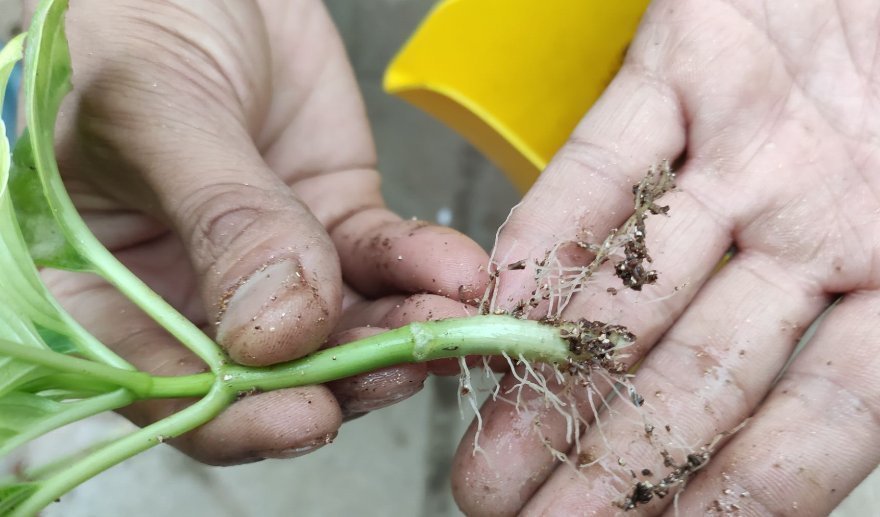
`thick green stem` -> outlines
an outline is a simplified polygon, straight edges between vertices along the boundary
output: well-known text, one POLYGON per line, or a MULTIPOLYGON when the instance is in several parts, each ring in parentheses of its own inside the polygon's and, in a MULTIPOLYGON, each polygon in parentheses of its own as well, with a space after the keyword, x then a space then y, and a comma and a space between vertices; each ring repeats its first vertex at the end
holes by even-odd
POLYGON ((202 397, 209 392, 217 377, 213 372, 209 373, 205 373, 182 376, 166 377, 152 377, 153 383, 148 393, 142 397, 146 399, 171 398, 202 397))
POLYGON ((22 345, 0 338, 0 356, 6 356, 25 361, 29 363, 50 368, 55 371, 76 374, 98 381, 106 382, 116 386, 126 388, 138 395, 143 395, 149 392, 152 384, 152 378, 147 374, 142 372, 122 369, 40 348, 22 345))
POLYGON ((86 244, 81 251, 87 255, 103 277, 183 344, 202 359, 213 371, 218 371, 228 360, 217 344, 207 336, 195 325, 170 305, 123 265, 95 239, 83 223, 83 228, 79 234, 86 244))
POLYGON ((28 517, 34 515, 67 492, 86 480, 123 461, 168 439, 176 437, 195 428, 210 420, 228 406, 234 398, 234 394, 222 385, 216 384, 206 397, 195 404, 173 415, 126 436, 94 452, 47 479, 40 481, 39 489, 13 511, 10 517, 28 517))
MULTIPOLYGON (((507 355, 515 359, 521 356, 529 360, 551 363, 564 363, 569 357, 568 343, 561 338, 559 328, 532 321, 518 319, 508 316, 489 315, 410 324, 404 327, 339 346, 322 350, 292 362, 264 368, 226 366, 218 373, 220 381, 234 392, 267 391, 285 388, 324 383, 398 364, 472 355, 507 355)), ((153 377, 151 389, 142 398, 198 397, 207 393, 216 378, 212 372, 178 377, 153 377)))
POLYGON ((392 365, 471 355, 507 355, 515 359, 521 356, 530 360, 553 363, 564 363, 569 356, 568 343, 561 338, 559 328, 508 316, 489 315, 421 323, 412 323, 404 327, 339 346, 322 350, 292 362, 264 368, 225 366, 217 373, 206 373, 173 377, 160 377, 116 368, 66 355, 0 340, 0 354, 20 359, 71 374, 80 374, 96 381, 128 389, 138 399, 197 397, 207 394, 217 378, 232 391, 245 392, 253 390, 268 391, 284 388, 323 383, 368 372, 392 365))
POLYGON ((0 356, 6 356, 49 368, 59 373, 35 380, 25 385, 24 389, 31 391, 56 388, 85 391, 93 388, 97 393, 123 388, 131 392, 136 399, 175 398, 204 396, 210 390, 217 376, 211 373, 169 377, 153 376, 143 372, 126 370, 47 350, 18 344, 7 340, 0 339, 0 356))
POLYGON ((325 349, 293 362, 263 369, 228 367, 222 380, 235 391, 268 390, 312 384, 319 384, 393 365, 469 355, 507 355, 515 359, 521 356, 530 360, 553 363, 564 363, 569 356, 568 343, 562 339, 558 328, 532 321, 518 319, 508 316, 489 315, 421 323, 413 323, 401 328, 336 347, 325 349))
MULTIPOLYGON (((67 423, 101 410, 119 407, 136 398, 162 398, 206 395, 198 403, 98 450, 48 479, 40 481, 40 488, 14 511, 13 517, 32 515, 77 485, 102 471, 167 439, 178 436, 208 421, 230 404, 237 393, 259 390, 265 391, 327 382, 398 364, 472 355, 500 355, 558 364, 566 362, 570 355, 568 343, 561 337, 559 328, 532 321, 493 315, 411 324, 405 327, 336 347, 325 349, 293 362, 268 368, 251 368, 239 366, 223 366, 216 372, 177 377, 151 377, 142 373, 127 371, 40 349, 31 348, 0 340, 0 355, 10 355, 65 372, 78 373, 132 388, 88 400, 78 413, 60 416, 67 423)), ((57 427, 58 421, 45 423, 46 429, 57 427)))

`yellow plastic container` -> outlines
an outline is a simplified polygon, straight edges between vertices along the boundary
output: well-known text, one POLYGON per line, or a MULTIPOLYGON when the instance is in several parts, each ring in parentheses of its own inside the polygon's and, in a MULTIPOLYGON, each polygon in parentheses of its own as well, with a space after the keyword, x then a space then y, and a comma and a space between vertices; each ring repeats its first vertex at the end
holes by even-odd
POLYGON ((437 5, 389 66, 384 79, 385 90, 401 97, 439 119, 464 136, 501 168, 519 189, 526 190, 565 141, 579 120, 602 92, 618 69, 648 0, 444 0, 437 5))

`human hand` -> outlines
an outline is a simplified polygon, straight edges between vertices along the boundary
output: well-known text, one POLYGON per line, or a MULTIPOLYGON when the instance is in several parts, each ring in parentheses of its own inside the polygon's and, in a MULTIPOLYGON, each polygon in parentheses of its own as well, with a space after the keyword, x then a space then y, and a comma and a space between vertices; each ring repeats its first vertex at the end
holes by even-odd
MULTIPOLYGON (((456 457, 453 484, 458 503, 468 515, 608 515, 639 480, 656 484, 671 471, 660 452, 667 448, 677 465, 684 463, 687 448, 699 449, 752 416, 744 427, 711 451, 710 461, 691 477, 676 503, 681 516, 720 513, 825 515, 880 462, 880 393, 877 324, 880 308, 880 130, 877 5, 871 2, 659 1, 652 3, 618 75, 503 228, 494 254, 507 260, 540 259, 556 242, 599 240, 632 212, 632 187, 652 162, 681 156, 677 191, 664 198, 671 216, 648 218, 647 235, 659 281, 640 292, 625 290, 611 298, 605 287, 622 288, 618 279, 606 274, 570 302, 563 319, 589 318, 626 325, 639 337, 626 362, 643 360, 632 382, 646 403, 634 417, 632 402, 619 397, 609 404, 617 415, 600 414, 601 431, 594 421, 579 443, 584 459, 570 453, 571 463, 595 463, 579 469, 557 463, 547 449, 570 450, 563 417, 536 398, 517 409, 503 401, 485 404, 479 454, 473 454, 474 425, 464 439, 456 457), (821 322, 809 344, 776 382, 803 331, 838 297, 842 297, 821 322), (716 272, 717 263, 732 245, 737 249, 732 261, 716 272), (643 422, 657 424, 651 442, 643 422)), ((533 267, 522 271, 502 271, 496 304, 509 308, 535 290, 533 267)), ((671 510, 672 496, 638 506, 649 515, 671 510)), ((509 375, 501 386, 515 384, 509 375)))
MULTIPOLYGON (((67 22, 74 68, 74 91, 62 108, 58 130, 58 152, 65 181, 78 208, 100 239, 132 270, 175 307, 217 339, 235 362, 262 366, 297 358, 323 345, 332 332, 346 331, 331 340, 353 339, 369 331, 352 327, 383 324, 384 315, 412 292, 432 292, 463 300, 483 291, 485 279, 477 268, 487 260, 480 247, 456 232, 401 219, 384 208, 369 128, 356 84, 331 20, 320 1, 84 1, 73 2, 67 22)), ((177 446, 206 463, 230 463, 303 454, 330 441, 344 418, 385 405, 418 391, 427 373, 426 365, 406 365, 336 384, 284 390, 245 397, 210 423, 175 441, 177 446)), ((154 374, 179 375, 202 370, 202 363, 104 281, 90 276, 47 270, 45 279, 65 307, 101 340, 139 368, 154 374)), ((126 415, 140 425, 164 417, 189 401, 142 403, 126 415)), ((420 296, 421 306, 432 303, 430 295, 420 296)))

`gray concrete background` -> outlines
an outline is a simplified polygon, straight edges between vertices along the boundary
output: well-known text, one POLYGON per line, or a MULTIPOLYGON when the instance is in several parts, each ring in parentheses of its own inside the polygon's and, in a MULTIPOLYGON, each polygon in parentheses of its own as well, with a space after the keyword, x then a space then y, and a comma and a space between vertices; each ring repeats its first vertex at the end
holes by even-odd
MULTIPOLYGON (((470 417, 460 418, 456 400, 456 381, 434 378, 421 393, 407 401, 345 425, 334 444, 308 456, 293 461, 269 461, 232 468, 212 468, 195 463, 169 447, 158 447, 101 475, 74 491, 45 513, 49 516, 85 517, 170 515, 175 516, 389 516, 458 516, 449 492, 448 475, 450 457, 470 417)), ((459 137, 423 113, 381 92, 381 77, 386 64, 431 6, 434 0, 326 0, 344 38, 363 91, 376 138, 388 203, 403 216, 432 220, 443 219, 489 247, 496 228, 519 197, 502 175, 459 137)), ((36 464, 99 438, 125 433, 131 426, 115 415, 106 415, 51 435, 23 451, 17 457, 36 464)), ((880 477, 876 474, 834 512, 837 517, 876 515, 880 510, 880 477)), ((0 34, 6 35, 17 24, 18 0, 0 0, 0 34)))

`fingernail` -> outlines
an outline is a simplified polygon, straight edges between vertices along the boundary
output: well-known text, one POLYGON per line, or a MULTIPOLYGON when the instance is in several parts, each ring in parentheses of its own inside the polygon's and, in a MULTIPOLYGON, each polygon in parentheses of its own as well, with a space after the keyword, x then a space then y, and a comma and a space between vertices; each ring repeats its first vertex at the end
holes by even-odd
POLYGON ((365 413, 388 406, 408 398, 412 396, 421 390, 424 383, 420 383, 410 391, 396 392, 392 395, 386 397, 370 399, 354 398, 339 402, 344 415, 361 413, 365 413))
POLYGON ((241 465, 255 463, 260 462, 265 460, 266 458, 257 456, 259 457, 250 457, 241 459, 236 462, 237 465, 241 465))
POLYGON ((321 438, 297 447, 263 452, 258 455, 266 458, 281 459, 289 459, 305 455, 323 447, 328 444, 332 443, 337 435, 337 431, 328 434, 321 438))
POLYGON ((274 327, 263 328, 257 321, 262 312, 268 308, 282 296, 285 291, 302 284, 302 279, 298 262, 290 259, 280 262, 268 265, 260 269, 234 290, 228 298, 224 298, 220 303, 220 312, 217 330, 217 339, 222 342, 234 335, 247 331, 257 331, 274 332, 274 327))

